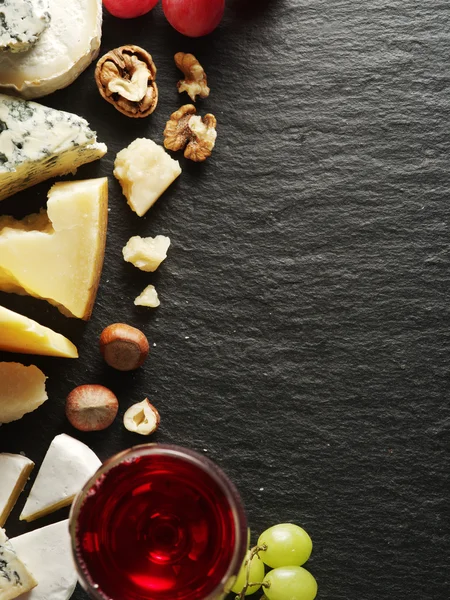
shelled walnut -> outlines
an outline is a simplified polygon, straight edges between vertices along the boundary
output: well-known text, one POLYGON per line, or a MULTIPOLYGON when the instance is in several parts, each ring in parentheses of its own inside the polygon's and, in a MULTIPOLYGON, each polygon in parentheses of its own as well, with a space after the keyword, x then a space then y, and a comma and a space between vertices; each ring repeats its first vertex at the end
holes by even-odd
POLYGON ((207 159, 211 154, 214 147, 217 135, 216 127, 217 123, 215 116, 211 114, 206 114, 203 118, 196 115, 196 109, 193 105, 189 104, 183 106, 171 115, 170 119, 166 124, 164 132, 164 145, 167 149, 175 151, 181 150, 185 148, 184 155, 186 158, 197 162, 201 162, 207 159))
POLYGON ((146 117, 154 111, 158 102, 158 89, 155 81, 157 70, 151 56, 146 50, 134 45, 126 45, 112 50, 106 54, 98 61, 95 72, 95 78, 100 94, 119 111, 127 116, 135 118, 146 117))
POLYGON ((174 57, 176 66, 183 72, 185 79, 179 81, 177 85, 179 93, 181 93, 185 90, 194 103, 199 95, 200 99, 208 97, 210 93, 210 89, 207 84, 207 76, 202 66, 194 55, 188 53, 178 52, 174 57))

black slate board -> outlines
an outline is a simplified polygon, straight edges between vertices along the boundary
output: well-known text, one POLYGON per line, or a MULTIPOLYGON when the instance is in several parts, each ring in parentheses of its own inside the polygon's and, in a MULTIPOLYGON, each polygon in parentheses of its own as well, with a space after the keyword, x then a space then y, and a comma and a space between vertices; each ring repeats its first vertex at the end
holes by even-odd
MULTIPOLYGON (((102 52, 128 42, 142 45, 151 52, 158 67, 160 101, 156 114, 145 120, 128 120, 100 98, 93 81, 93 65, 70 87, 42 100, 44 104, 86 116, 110 150, 102 161, 78 169, 77 178, 110 175, 110 221, 105 265, 93 318, 88 324, 64 318, 54 307, 34 299, 0 294, 0 303, 65 333, 80 346, 80 361, 0 354, 0 359, 36 363, 48 376, 49 402, 20 421, 0 428, 0 451, 24 452, 39 464, 53 436, 64 431, 90 444, 102 459, 139 441, 118 423, 101 434, 79 435, 64 419, 64 399, 73 386, 91 382, 106 384, 120 396, 121 415, 130 404, 149 396, 162 413, 162 425, 153 440, 180 444, 202 451, 225 469, 243 493, 253 534, 276 522, 293 521, 303 525, 313 537, 316 550, 307 566, 319 580, 319 600, 447 600, 449 596, 449 357, 449 216, 450 24, 448 3, 441 0, 306 0, 229 1, 224 22, 214 34, 198 41, 181 37, 166 23, 159 7, 147 16, 127 22, 105 15, 102 52), (180 78, 171 57, 179 50, 195 52, 206 68, 213 94, 199 105, 219 118, 218 142, 212 158, 202 166, 182 162, 183 174, 142 220, 130 211, 111 172, 115 153, 140 135, 161 142, 165 121, 188 97, 179 98, 174 84, 180 78), (106 368, 98 354, 97 339, 103 327, 118 320, 143 328, 153 344, 151 358, 140 371, 124 375, 106 368), (121 248, 131 235, 169 234, 173 242, 168 258, 155 275, 142 274, 121 259, 121 248), (156 284, 162 303, 157 311, 135 308, 132 300, 149 283, 156 284)), ((22 216, 44 205, 50 181, 1 203, 2 212, 22 216)), ((10 536, 64 517, 64 511, 30 526, 17 521, 24 495, 7 524, 10 536)), ((87 597, 78 589, 75 600, 87 597)))

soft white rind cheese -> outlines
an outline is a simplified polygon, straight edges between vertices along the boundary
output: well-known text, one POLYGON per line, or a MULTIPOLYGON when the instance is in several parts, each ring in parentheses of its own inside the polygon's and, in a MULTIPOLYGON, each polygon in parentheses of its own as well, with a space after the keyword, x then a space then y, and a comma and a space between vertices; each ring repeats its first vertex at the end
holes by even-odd
POLYGON ((150 272, 154 272, 167 257, 167 251, 170 245, 170 237, 159 235, 154 238, 151 237, 143 238, 139 236, 134 236, 129 239, 126 245, 123 249, 123 256, 125 261, 131 263, 136 267, 143 271, 150 272))
POLYGON ((0 94, 0 200, 49 178, 73 172, 81 165, 101 158, 108 151, 104 144, 97 143, 95 132, 91 130, 86 120, 74 114, 46 107, 34 102, 30 102, 0 94))
POLYGON ((130 208, 140 216, 143 216, 169 186, 182 172, 179 163, 175 160, 160 146, 151 140, 144 138, 137 138, 129 146, 118 153, 114 165, 114 175, 119 181, 130 208))
POLYGON ((34 365, 28 366, 13 362, 0 362, 0 423, 8 423, 20 419, 26 414, 35 410, 45 402, 48 398, 45 387, 45 382, 46 378, 43 372, 34 365))
POLYGON ((4 525, 19 496, 23 489, 34 466, 33 462, 24 456, 15 454, 1 453, 0 456, 0 528, 4 525))
POLYGON ((46 515, 72 503, 73 499, 87 481, 102 464, 100 460, 90 448, 81 442, 65 434, 61 434, 55 437, 48 450, 20 517, 20 520, 32 521, 42 516, 46 515))
POLYGON ((1 11, 0 26, 0 50, 8 50, 12 52, 22 52, 27 50, 36 43, 39 37, 48 26, 51 19, 48 4, 48 0, 3 0, 0 4, 1 11))
POLYGON ((18 93, 25 98, 37 98, 51 93, 72 83, 96 57, 99 50, 101 38, 102 6, 101 0, 48 0, 51 19, 49 26, 42 34, 36 44, 26 53, 17 54, 3 53, 0 57, 0 90, 18 93))
POLYGON ((134 303, 137 306, 142 306, 152 308, 157 308, 160 304, 159 298, 156 290, 153 285, 148 285, 143 291, 135 300, 134 303))
POLYGON ((76 573, 72 557, 68 520, 64 520, 11 539, 11 543, 26 566, 34 575, 39 585, 19 599, 21 600, 68 600, 73 594, 77 580, 76 573))
POLYGON ((0 600, 11 600, 29 591, 38 584, 27 568, 19 558, 17 552, 6 535, 4 530, 0 528, 0 600))

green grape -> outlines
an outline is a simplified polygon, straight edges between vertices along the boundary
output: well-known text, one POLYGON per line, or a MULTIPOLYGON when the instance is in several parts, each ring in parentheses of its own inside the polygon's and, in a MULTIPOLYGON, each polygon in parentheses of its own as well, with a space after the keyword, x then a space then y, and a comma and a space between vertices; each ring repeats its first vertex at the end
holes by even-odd
MULTIPOLYGON (((256 555, 254 555, 251 561, 250 567, 249 580, 250 583, 259 582, 263 581, 265 571, 264 564, 260 558, 256 555)), ((247 564, 250 555, 250 551, 248 551, 231 591, 237 594, 240 594, 246 583, 247 564)), ((249 595, 255 593, 262 586, 256 585, 248 588, 245 595, 249 595)))
POLYGON ((268 550, 260 552, 260 556, 264 563, 273 568, 288 566, 298 566, 302 565, 307 561, 311 554, 312 548, 312 540, 306 531, 297 525, 289 523, 275 525, 262 533, 258 540, 258 546, 266 545, 268 550))
POLYGON ((296 566, 290 566, 276 568, 268 572, 264 579, 264 584, 269 585, 263 590, 268 600, 314 600, 317 594, 317 583, 313 576, 306 570, 302 567, 296 566))

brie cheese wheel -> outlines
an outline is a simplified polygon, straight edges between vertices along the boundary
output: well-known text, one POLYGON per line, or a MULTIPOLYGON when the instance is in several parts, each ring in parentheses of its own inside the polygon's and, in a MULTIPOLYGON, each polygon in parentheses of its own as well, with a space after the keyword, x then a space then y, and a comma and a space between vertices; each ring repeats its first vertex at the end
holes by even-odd
POLYGON ((106 239, 108 191, 106 178, 88 180, 56 183, 51 189, 48 196, 47 210, 18 221, 8 216, 0 217, 0 290, 30 295, 47 300, 66 315, 86 319, 90 318, 102 270, 106 239))
POLYGON ((76 171, 81 165, 101 158, 107 151, 106 145, 96 143, 96 133, 90 129, 86 120, 74 114, 49 108, 34 102, 30 102, 0 94, 0 200, 47 179, 76 171))
POLYGON ((22 52, 29 49, 35 44, 42 33, 47 27, 51 19, 48 9, 48 0, 3 0, 1 3, 1 10, 2 18, 0 21, 0 50, 8 50, 12 52, 22 52))
POLYGON ((20 520, 32 521, 71 504, 74 498, 92 475, 96 472, 102 463, 93 451, 83 443, 65 434, 60 434, 54 438, 48 450, 20 517, 20 520))
POLYGON ((37 42, 28 52, 18 54, 4 53, 0 54, 0 89, 20 95, 25 98, 37 98, 51 93, 72 83, 98 55, 101 40, 102 0, 48 0, 51 19, 50 23, 37 42))
POLYGON ((11 600, 29 591, 37 585, 37 582, 17 555, 17 551, 8 539, 3 529, 0 529, 0 600, 11 600))
POLYGON ((20 455, 4 453, 0 453, 0 528, 4 525, 17 500, 25 485, 34 466, 33 462, 24 456, 20 455))
POLYGON ((23 595, 19 600, 69 600, 73 593, 77 582, 77 578, 71 551, 71 545, 68 520, 59 522, 33 531, 11 539, 11 543, 26 566, 33 574, 37 581, 37 586, 29 592, 23 595))
POLYGON ((0 362, 0 423, 8 423, 20 419, 26 414, 35 410, 45 402, 48 398, 45 388, 45 383, 46 377, 42 371, 33 365, 27 367, 19 363, 11 362, 0 362))
POLYGON ((0 350, 22 353, 33 354, 71 358, 78 358, 78 353, 77 348, 70 340, 48 328, 26 317, 0 306, 0 350))
POLYGON ((139 216, 143 216, 169 186, 182 172, 178 161, 171 158, 165 150, 150 139, 138 138, 117 154, 114 165, 114 175, 119 181, 130 208, 139 216))

